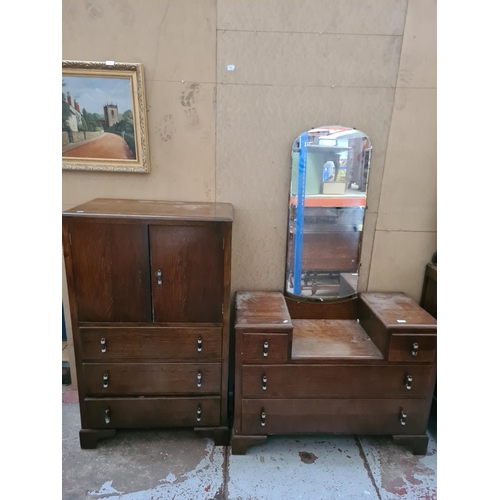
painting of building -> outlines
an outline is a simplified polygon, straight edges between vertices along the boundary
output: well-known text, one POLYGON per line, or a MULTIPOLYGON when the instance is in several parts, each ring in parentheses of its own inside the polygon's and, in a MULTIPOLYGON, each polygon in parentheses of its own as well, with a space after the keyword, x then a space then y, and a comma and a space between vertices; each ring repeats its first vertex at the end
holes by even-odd
POLYGON ((75 75, 63 75, 62 84, 63 91, 62 96, 62 152, 63 158, 91 158, 95 159, 132 160, 137 159, 134 117, 131 79, 102 76, 95 77, 75 75))
POLYGON ((68 103, 69 109, 70 114, 66 121, 67 126, 71 129, 72 132, 78 132, 79 128, 82 124, 82 116, 80 110, 79 105, 76 100, 72 101, 72 97, 68 91, 66 97, 66 102, 68 103))
POLYGON ((114 124, 118 123, 119 119, 118 118, 118 106, 115 104, 108 104, 104 105, 104 117, 105 127, 108 128, 112 127, 114 124))

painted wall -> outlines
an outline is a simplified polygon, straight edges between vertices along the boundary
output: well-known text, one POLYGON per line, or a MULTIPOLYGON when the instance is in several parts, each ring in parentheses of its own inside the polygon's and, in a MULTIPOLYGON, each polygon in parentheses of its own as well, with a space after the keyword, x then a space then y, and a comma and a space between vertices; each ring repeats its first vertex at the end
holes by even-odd
POLYGON ((437 249, 437 136, 436 117, 437 113, 436 42, 436 0, 409 0, 399 67, 378 212, 368 284, 368 290, 387 291, 400 289, 417 301, 420 297, 425 266, 437 249))
POLYGON ((290 150, 294 137, 313 126, 339 124, 358 128, 369 134, 373 147, 360 281, 360 289, 403 291, 418 301, 425 267, 436 247, 436 0, 234 0, 64 0, 63 5, 63 59, 136 62, 144 63, 150 149, 152 162, 150 175, 75 172, 63 171, 63 209, 99 197, 232 202, 235 208, 233 247, 232 289, 281 290, 284 283, 288 191, 290 179, 290 150))
POLYGON ((216 64, 216 0, 81 0, 65 0, 62 4, 62 59, 131 62, 140 62, 144 64, 150 151, 151 155, 151 173, 147 175, 63 171, 63 210, 96 197, 158 199, 189 201, 215 201, 215 102, 216 64))
POLYGON ((288 197, 291 143, 298 134, 312 127, 331 124, 351 126, 366 132, 372 141, 373 149, 359 289, 402 291, 419 301, 425 267, 436 247, 436 0, 277 0, 270 2, 219 0, 217 6, 217 126, 216 199, 233 202, 235 209, 233 256, 233 289, 282 289, 284 281, 288 197))

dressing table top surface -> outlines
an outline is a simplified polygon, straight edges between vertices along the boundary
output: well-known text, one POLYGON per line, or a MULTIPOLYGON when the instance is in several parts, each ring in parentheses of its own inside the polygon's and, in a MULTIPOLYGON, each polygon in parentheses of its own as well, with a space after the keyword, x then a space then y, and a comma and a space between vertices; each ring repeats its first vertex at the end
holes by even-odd
POLYGON ((292 360, 321 359, 344 359, 348 360, 359 359, 366 359, 383 360, 383 355, 356 320, 333 320, 311 319, 307 320, 293 319, 293 327, 292 360))

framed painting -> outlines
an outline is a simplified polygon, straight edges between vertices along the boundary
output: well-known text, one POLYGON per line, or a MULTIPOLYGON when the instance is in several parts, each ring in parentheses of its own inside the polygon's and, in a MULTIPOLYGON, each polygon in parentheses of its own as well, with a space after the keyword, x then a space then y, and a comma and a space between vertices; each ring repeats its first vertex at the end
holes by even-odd
POLYGON ((150 173, 150 167, 143 65, 138 63, 91 62, 65 60, 62 64, 62 170, 81 170, 115 172, 150 173))

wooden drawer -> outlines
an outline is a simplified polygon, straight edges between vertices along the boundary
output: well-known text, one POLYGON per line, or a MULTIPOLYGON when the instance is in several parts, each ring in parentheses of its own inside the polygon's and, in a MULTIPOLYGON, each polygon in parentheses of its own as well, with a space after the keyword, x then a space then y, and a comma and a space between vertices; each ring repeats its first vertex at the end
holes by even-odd
POLYGON ((299 399, 281 399, 271 400, 243 399, 242 404, 242 426, 241 433, 249 435, 264 434, 317 433, 366 434, 398 434, 425 434, 428 416, 426 399, 313 399, 306 401, 299 399), (403 426, 400 421, 400 416, 402 411, 406 413, 406 422, 403 426), (265 412, 265 425, 262 424, 261 412, 265 412))
POLYGON ((393 334, 390 341, 388 361, 403 362, 412 362, 431 363, 435 360, 436 352, 436 345, 437 339, 436 335, 414 334, 393 334), (411 354, 415 351, 416 355, 411 354))
POLYGON ((304 365, 269 366, 247 365, 242 367, 242 398, 376 398, 425 398, 432 389, 433 383, 431 379, 432 371, 432 365, 419 365, 415 366, 403 365, 382 366, 364 365, 304 365))
POLYGON ((109 429, 124 428, 183 427, 216 426, 220 425, 220 397, 167 398, 101 398, 95 399, 87 397, 84 401, 84 409, 88 427, 92 429, 111 428, 109 429), (109 424, 105 423, 106 410, 109 410, 109 424), (201 408, 201 416, 198 422, 197 409, 201 408))
POLYGON ((242 345, 242 363, 284 363, 288 360, 289 354, 289 338, 288 334, 270 333, 244 333, 242 345))
POLYGON ((175 395, 183 394, 188 395, 221 393, 221 364, 213 363, 189 364, 185 363, 165 364, 146 363, 138 364, 130 363, 116 364, 95 364, 83 363, 83 376, 86 396, 147 395, 151 396, 158 395, 175 395))
POLYGON ((138 362, 171 361, 185 361, 220 360, 222 348, 222 330, 217 327, 181 328, 118 327, 114 328, 86 327, 80 327, 83 361, 108 362, 115 362, 134 361, 138 362), (201 340, 201 351, 199 346, 201 340))

